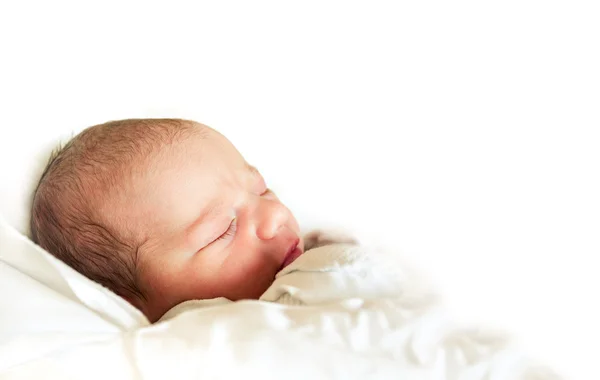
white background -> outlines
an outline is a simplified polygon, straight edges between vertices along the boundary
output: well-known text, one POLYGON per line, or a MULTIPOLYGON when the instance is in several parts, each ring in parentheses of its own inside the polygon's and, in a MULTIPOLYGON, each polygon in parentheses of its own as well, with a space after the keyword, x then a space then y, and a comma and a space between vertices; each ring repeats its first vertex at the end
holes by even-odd
POLYGON ((364 242, 392 248, 416 264, 443 293, 447 304, 462 320, 510 331, 527 351, 563 372, 567 378, 598 379, 600 346, 600 149, 600 11, 593 1, 524 1, 388 2, 168 2, 158 3, 54 2, 0 4, 0 125, 1 213, 24 231, 26 201, 45 150, 58 135, 108 120, 133 117, 184 117, 206 123, 228 136, 251 163, 256 165, 305 227, 340 227, 356 233, 364 242))

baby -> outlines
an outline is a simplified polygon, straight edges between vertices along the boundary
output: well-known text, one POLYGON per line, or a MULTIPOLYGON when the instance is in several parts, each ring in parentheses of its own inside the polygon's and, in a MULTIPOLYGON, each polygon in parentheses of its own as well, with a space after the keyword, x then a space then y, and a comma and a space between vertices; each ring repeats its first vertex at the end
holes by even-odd
POLYGON ((327 243, 313 232, 305 245, 298 223, 290 211, 267 186, 260 172, 248 163, 225 137, 209 127, 192 121, 173 119, 130 119, 110 122, 85 129, 52 157, 40 180, 33 199, 31 226, 34 242, 87 277, 107 287, 137 307, 153 322, 173 307, 187 300, 223 297, 231 300, 258 299, 274 281, 276 274, 310 248, 327 243))

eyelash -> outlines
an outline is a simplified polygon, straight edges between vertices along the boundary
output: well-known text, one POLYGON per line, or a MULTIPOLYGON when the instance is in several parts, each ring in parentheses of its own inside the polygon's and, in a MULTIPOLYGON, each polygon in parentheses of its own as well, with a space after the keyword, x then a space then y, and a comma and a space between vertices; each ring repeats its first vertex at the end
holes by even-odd
POLYGON ((234 218, 230 224, 227 230, 220 236, 215 240, 221 240, 231 236, 234 236, 236 231, 237 225, 237 218, 234 218))
MULTIPOLYGON (((237 218, 234 218, 230 224, 227 230, 214 241, 216 241, 226 239, 226 238, 234 236, 237 228, 237 218)), ((271 193, 271 189, 267 188, 261 195, 262 196, 266 195, 270 193, 271 193)))

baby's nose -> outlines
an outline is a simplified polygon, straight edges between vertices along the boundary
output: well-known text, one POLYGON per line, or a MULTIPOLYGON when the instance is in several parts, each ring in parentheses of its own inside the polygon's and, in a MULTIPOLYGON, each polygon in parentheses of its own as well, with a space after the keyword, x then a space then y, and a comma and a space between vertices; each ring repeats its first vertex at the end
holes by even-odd
POLYGON ((289 212, 285 206, 280 203, 276 202, 269 202, 272 204, 265 210, 265 214, 262 220, 262 223, 258 226, 257 231, 257 236, 262 240, 268 240, 272 239, 276 236, 279 229, 284 225, 285 225, 289 217, 289 212))

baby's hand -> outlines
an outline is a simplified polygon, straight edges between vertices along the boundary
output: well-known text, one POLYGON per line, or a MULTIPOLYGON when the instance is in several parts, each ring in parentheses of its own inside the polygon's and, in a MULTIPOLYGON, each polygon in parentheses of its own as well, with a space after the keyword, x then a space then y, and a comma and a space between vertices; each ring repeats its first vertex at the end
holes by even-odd
POLYGON ((339 231, 329 230, 315 230, 308 233, 304 236, 304 250, 307 251, 311 249, 316 248, 327 245, 339 243, 352 244, 358 244, 358 240, 352 237, 345 233, 339 231))

